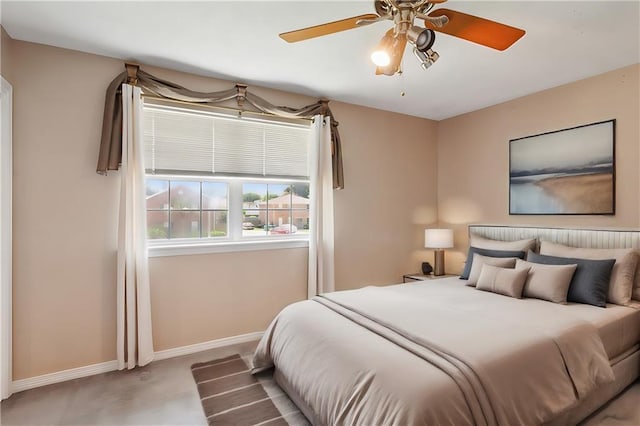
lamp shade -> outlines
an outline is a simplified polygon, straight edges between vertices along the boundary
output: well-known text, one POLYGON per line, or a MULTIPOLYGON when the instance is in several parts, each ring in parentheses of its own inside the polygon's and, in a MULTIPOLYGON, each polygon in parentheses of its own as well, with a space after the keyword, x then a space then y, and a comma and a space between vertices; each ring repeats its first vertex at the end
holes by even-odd
POLYGON ((435 249, 452 248, 453 246, 453 231, 450 229, 425 229, 425 248, 437 248, 435 249))

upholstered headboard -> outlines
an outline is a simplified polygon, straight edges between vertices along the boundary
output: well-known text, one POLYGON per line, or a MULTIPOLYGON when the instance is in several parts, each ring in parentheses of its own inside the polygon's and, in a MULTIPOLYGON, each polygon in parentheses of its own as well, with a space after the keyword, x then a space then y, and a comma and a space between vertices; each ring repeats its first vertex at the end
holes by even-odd
POLYGON ((625 230, 574 229, 566 228, 559 228, 495 225, 469 225, 469 233, 496 240, 509 241, 534 238, 551 242, 575 247, 596 248, 640 248, 640 230, 625 230))
MULTIPOLYGON (((547 227, 523 226, 490 225, 468 225, 469 236, 472 234, 495 240, 510 241, 537 238, 538 242, 538 249, 541 241, 547 241, 568 246, 588 248, 607 249, 629 248, 640 249, 640 230, 632 229, 612 229, 608 230, 594 229, 551 228, 547 227)), ((640 301, 640 264, 638 264, 635 275, 633 294, 635 300, 640 301)))

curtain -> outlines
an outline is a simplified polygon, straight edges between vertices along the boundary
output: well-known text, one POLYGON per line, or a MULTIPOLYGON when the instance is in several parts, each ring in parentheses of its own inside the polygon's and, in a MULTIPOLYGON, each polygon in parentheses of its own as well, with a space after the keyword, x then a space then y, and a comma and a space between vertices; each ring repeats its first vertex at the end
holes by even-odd
POLYGON ((121 94, 122 101, 121 188, 119 211, 117 271, 117 357, 119 369, 133 369, 136 365, 143 366, 152 361, 154 355, 152 337, 146 230, 145 197, 142 130, 142 111, 141 88, 123 84, 121 94))
POLYGON ((308 283, 308 294, 309 298, 321 293, 334 291, 335 287, 334 278, 334 224, 333 199, 333 177, 331 149, 332 145, 331 128, 331 118, 318 115, 314 118, 312 136, 312 145, 310 191, 310 221, 308 283))
POLYGON ((108 170, 118 170, 122 160, 122 144, 120 137, 123 119, 120 98, 122 94, 120 88, 122 84, 127 83, 140 87, 148 94, 152 94, 164 98, 189 102, 211 104, 227 102, 234 99, 240 109, 244 108, 245 103, 262 112, 288 118, 311 118, 318 114, 331 118, 330 131, 332 178, 332 188, 337 189, 344 189, 344 181, 341 142, 337 122, 328 105, 329 101, 322 99, 315 103, 299 108, 294 108, 274 105, 247 90, 247 85, 237 84, 234 88, 217 92, 197 92, 168 81, 160 79, 140 69, 137 65, 125 64, 126 71, 117 76, 108 87, 105 102, 102 135, 97 168, 97 173, 106 174, 108 170))

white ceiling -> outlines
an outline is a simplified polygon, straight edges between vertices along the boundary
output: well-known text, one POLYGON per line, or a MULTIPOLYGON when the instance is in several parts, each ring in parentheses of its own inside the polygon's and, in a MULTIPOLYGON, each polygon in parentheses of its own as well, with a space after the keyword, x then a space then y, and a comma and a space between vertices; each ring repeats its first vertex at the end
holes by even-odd
POLYGON ((441 6, 526 29, 527 34, 507 51, 500 52, 446 35, 438 35, 434 48, 441 59, 425 72, 409 50, 405 53, 403 76, 376 76, 369 55, 391 23, 385 22, 290 45, 278 38, 278 33, 365 13, 373 13, 373 1, 277 1, 138 2, 22 2, 1 0, 0 22, 12 38, 99 54, 189 72, 346 102, 438 120, 457 115, 562 84, 640 62, 640 1, 586 1, 451 1, 441 6))

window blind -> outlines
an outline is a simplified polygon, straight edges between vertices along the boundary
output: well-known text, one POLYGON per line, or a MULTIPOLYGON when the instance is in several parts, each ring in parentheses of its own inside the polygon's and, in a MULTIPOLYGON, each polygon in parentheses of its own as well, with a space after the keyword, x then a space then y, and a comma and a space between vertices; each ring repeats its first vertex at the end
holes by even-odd
POLYGON ((310 126, 222 116, 198 111, 189 111, 146 105, 143 110, 144 160, 147 173, 228 176, 309 178, 309 166, 310 126))

